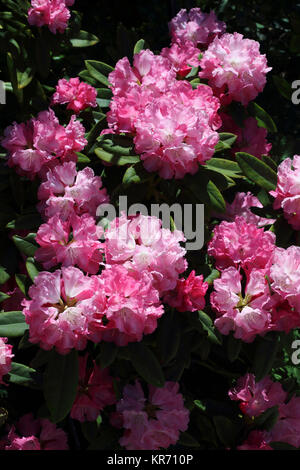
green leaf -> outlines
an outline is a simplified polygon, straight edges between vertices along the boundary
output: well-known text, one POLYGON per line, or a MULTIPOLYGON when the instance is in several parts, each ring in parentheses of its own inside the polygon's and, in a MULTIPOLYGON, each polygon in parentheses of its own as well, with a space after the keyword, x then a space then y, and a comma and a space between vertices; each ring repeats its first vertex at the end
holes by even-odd
POLYGON ((123 156, 107 152, 100 148, 96 148, 98 149, 95 149, 95 153, 98 158, 108 163, 119 166, 123 166, 123 165, 136 163, 140 161, 140 158, 137 156, 123 156))
POLYGON ((237 137, 235 134, 222 132, 220 133, 219 134, 219 141, 215 148, 215 152, 219 152, 221 151, 230 149, 234 143, 236 141, 237 137))
POLYGON ((5 294, 7 293, 1 292, 0 293, 0 303, 10 298, 12 296, 5 294))
POLYGON ((195 406, 203 412, 207 411, 206 410, 206 405, 200 400, 194 400, 194 402, 195 406))
POLYGON ((242 342, 238 339, 234 338, 234 336, 230 334, 228 337, 227 344, 227 356, 230 362, 234 362, 238 357, 241 350, 242 344, 242 342))
POLYGON ((35 370, 25 365, 14 362, 12 362, 11 365, 11 369, 9 373, 9 379, 10 383, 15 383, 13 384, 27 386, 35 383, 35 379, 34 379, 36 372, 35 370))
POLYGON ((0 266, 0 283, 1 285, 7 282, 10 277, 10 276, 6 271, 6 269, 4 267, 0 266))
POLYGON ((206 331, 209 339, 210 340, 214 343, 220 345, 222 344, 220 339, 216 336, 216 334, 212 319, 204 312, 202 311, 198 311, 198 317, 196 322, 193 322, 194 326, 196 326, 199 330, 199 327, 206 331))
POLYGON ((216 430, 218 437, 222 443, 226 447, 233 447, 240 431, 241 426, 239 424, 238 426, 225 416, 213 416, 213 420, 216 430))
POLYGON ((35 277, 39 274, 40 270, 38 268, 37 263, 34 259, 34 258, 29 257, 26 261, 26 268, 29 275, 32 281, 34 281, 35 277))
POLYGON ((36 234, 32 233, 30 233, 25 237, 23 238, 17 235, 15 235, 12 237, 15 244, 19 251, 27 256, 33 257, 38 247, 38 246, 35 241, 36 234))
POLYGON ((196 448, 200 447, 200 445, 198 441, 190 434, 186 432, 182 432, 180 435, 180 437, 177 443, 177 445, 180 445, 191 448, 192 447, 196 448))
POLYGON ((93 46, 99 42, 99 38, 93 34, 90 33, 83 30, 81 30, 76 38, 70 38, 70 41, 73 47, 80 48, 93 46))
POLYGON ((109 82, 107 78, 108 74, 114 70, 113 67, 110 66, 102 62, 93 60, 85 60, 85 65, 91 76, 97 80, 99 82, 105 85, 105 86, 109 86, 109 82))
POLYGON ((279 414, 278 406, 274 406, 266 410, 257 417, 255 418, 254 423, 253 423, 255 427, 262 427, 267 430, 270 431, 278 420, 279 414))
POLYGON ((140 343, 133 343, 129 344, 128 349, 130 357, 131 362, 133 366, 139 375, 148 383, 156 387, 163 387, 165 380, 163 372, 161 367, 156 357, 148 347, 144 343, 138 342, 140 343))
POLYGON ((205 167, 206 167, 210 170, 215 171, 227 176, 234 178, 238 178, 242 177, 241 172, 241 170, 237 162, 221 158, 212 158, 205 163, 205 167))
POLYGON ((145 43, 144 39, 140 39, 139 42, 138 40, 134 47, 134 55, 140 53, 143 49, 145 45, 145 43))
POLYGON ((30 282, 28 277, 26 275, 22 274, 16 274, 15 277, 16 282, 18 286, 21 291, 25 296, 27 295, 27 291, 29 287, 30 282))
POLYGON ((224 199, 221 193, 216 185, 210 180, 207 185, 207 191, 212 207, 218 212, 222 213, 226 211, 226 204, 224 199))
POLYGON ((285 98, 290 101, 291 100, 292 92, 291 84, 288 83, 284 78, 277 75, 273 75, 273 81, 275 85, 275 86, 281 95, 285 98))
POLYGON ((251 102, 248 106, 248 110, 251 115, 256 118, 259 127, 263 127, 267 129, 268 131, 272 133, 276 133, 277 132, 277 128, 273 120, 269 114, 262 108, 257 104, 255 102, 251 102))
POLYGON ((125 185, 136 184, 140 184, 145 181, 148 180, 151 176, 144 168, 143 164, 140 162, 136 164, 131 166, 125 171, 122 182, 125 185))
POLYGON ((253 364, 253 371, 256 377, 257 382, 263 379, 271 370, 275 360, 279 347, 279 342, 276 333, 274 336, 270 335, 263 338, 258 338, 257 341, 258 343, 255 352, 253 364))
POLYGON ((25 315, 20 311, 13 311, 9 312, 0 312, 0 337, 18 337, 23 335, 28 328, 28 326, 25 321, 25 315))
POLYGON ((171 311, 172 312, 165 313, 162 318, 159 322, 158 334, 157 339, 157 346, 159 354, 162 364, 167 364, 176 356, 180 343, 181 337, 181 333, 178 316, 179 315, 177 312, 171 311))
POLYGON ((270 156, 266 155, 262 155, 262 161, 265 163, 272 169, 276 172, 277 172, 277 168, 278 166, 277 164, 270 156))
POLYGON ((205 282, 207 282, 209 284, 213 284, 214 280, 219 278, 220 276, 220 271, 216 270, 218 269, 213 269, 209 275, 205 278, 205 282))
POLYGON ((263 162, 254 156, 243 152, 236 152, 236 158, 238 163, 244 175, 252 181, 268 191, 276 189, 277 180, 277 176, 276 172, 263 162))
POLYGON ((90 158, 83 154, 79 152, 76 152, 76 153, 78 157, 78 163, 89 163, 91 161, 90 158))
POLYGON ((100 367, 103 369, 108 367, 113 363, 117 356, 118 350, 117 346, 113 343, 107 342, 103 342, 100 346, 100 352, 96 359, 98 364, 100 364, 100 367))
POLYGON ((64 419, 70 411, 74 402, 77 392, 79 375, 78 362, 78 354, 76 350, 72 350, 68 355, 61 355, 53 351, 50 356, 44 379, 44 395, 46 404, 51 414, 53 422, 57 423, 64 419))

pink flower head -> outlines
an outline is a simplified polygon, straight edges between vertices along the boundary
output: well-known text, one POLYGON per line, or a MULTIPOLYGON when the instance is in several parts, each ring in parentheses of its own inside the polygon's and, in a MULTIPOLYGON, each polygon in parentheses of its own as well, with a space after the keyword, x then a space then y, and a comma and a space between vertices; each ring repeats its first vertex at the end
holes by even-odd
POLYGON ((203 275, 197 276, 195 275, 195 271, 191 271, 187 279, 182 278, 177 281, 177 285, 175 290, 166 294, 163 301, 180 312, 202 310, 205 305, 205 295, 208 288, 208 283, 203 281, 203 275))
POLYGON ((94 360, 91 368, 87 366, 88 354, 84 356, 79 358, 79 385, 77 395, 71 410, 71 417, 80 421, 80 422, 96 420, 101 410, 106 406, 113 405, 116 401, 113 385, 113 379, 111 378, 107 369, 101 370, 94 360))
POLYGON ((163 229, 161 220, 155 217, 141 215, 127 217, 123 215, 111 223, 110 228, 105 231, 106 259, 108 263, 124 263, 128 269, 134 269, 140 272, 146 272, 151 275, 152 280, 154 287, 158 290, 161 295, 167 291, 173 290, 176 286, 179 275, 187 269, 187 263, 184 257, 186 252, 184 248, 180 246, 180 242, 186 241, 181 231, 176 230, 172 232, 168 229, 163 229))
POLYGON ((188 13, 186 9, 181 9, 175 17, 169 22, 169 29, 173 42, 183 45, 188 42, 192 42, 194 46, 209 44, 214 37, 223 34, 226 29, 225 23, 218 20, 214 12, 212 10, 209 14, 202 12, 200 8, 192 8, 188 13))
POLYGON ((251 208, 254 207, 262 208, 263 206, 257 197, 250 192, 245 193, 243 192, 237 192, 233 201, 232 204, 226 203, 226 214, 218 214, 218 218, 222 218, 232 223, 238 215, 238 217, 243 217, 247 223, 255 224, 258 227, 262 227, 266 225, 270 225, 274 223, 276 219, 269 219, 261 217, 255 214, 251 210, 251 208))
POLYGON ((52 104, 68 104, 66 108, 72 110, 77 114, 85 109, 90 106, 95 108, 97 105, 96 99, 97 95, 97 90, 92 86, 84 82, 81 82, 77 76, 76 78, 70 78, 69 81, 65 79, 60 79, 56 87, 56 91, 52 98, 52 104))
POLYGON ((247 373, 245 376, 239 378, 235 387, 229 391, 229 396, 231 400, 238 401, 240 402, 240 408, 242 412, 250 417, 254 417, 258 416, 265 411, 273 406, 280 405, 286 400, 287 394, 283 389, 279 382, 273 382, 268 376, 258 382, 255 381, 255 375, 247 373))
POLYGON ((198 67, 200 63, 199 54, 200 52, 198 48, 194 46, 191 42, 187 42, 180 45, 176 44, 178 43, 173 43, 170 48, 163 48, 161 52, 161 56, 166 57, 171 62, 179 77, 184 77, 191 71, 193 66, 198 67))
POLYGON ((266 81, 266 75, 271 69, 267 64, 266 56, 259 53, 260 44, 256 41, 244 38, 241 34, 235 32, 234 34, 227 33, 220 37, 216 37, 204 53, 200 63, 201 69, 199 77, 208 79, 211 86, 219 91, 226 87, 228 97, 232 100, 238 101, 245 105, 255 98, 264 88, 266 81))
POLYGON ((113 265, 107 267, 95 280, 95 291, 99 293, 94 299, 95 313, 89 323, 89 336, 92 341, 97 342, 102 340, 116 343, 119 346, 124 346, 131 342, 141 341, 144 335, 152 333, 157 328, 157 319, 161 317, 164 312, 162 304, 159 301, 159 296, 157 290, 152 286, 151 277, 145 272, 140 272, 132 269, 128 270, 122 265, 113 265))
POLYGON ((273 450, 273 449, 270 445, 269 447, 270 437, 268 431, 254 430, 249 433, 249 434, 245 442, 236 448, 238 449, 236 450, 273 450))
POLYGON ((80 217, 75 214, 65 222, 57 215, 49 219, 47 223, 41 225, 37 233, 36 240, 40 246, 35 253, 36 260, 42 264, 45 269, 48 269, 59 264, 66 267, 76 265, 85 272, 92 274, 96 274, 99 270, 99 266, 102 260, 102 244, 99 240, 103 233, 102 227, 96 225, 94 219, 86 213, 80 217))
POLYGON ((123 398, 116 404, 116 412, 111 421, 113 425, 118 424, 118 427, 124 427, 125 431, 123 436, 120 440, 120 444, 128 450, 158 450, 162 448, 167 448, 178 441, 180 433, 187 429, 189 420, 189 411, 185 408, 182 395, 178 392, 179 388, 179 384, 174 382, 166 382, 163 388, 156 388, 150 385, 148 398, 146 398, 139 382, 137 380, 134 385, 125 385, 123 392, 123 398))
POLYGON ((6 344, 8 340, 8 339, 4 337, 0 337, 0 384, 5 384, 3 380, 3 377, 7 374, 8 374, 11 368, 11 363, 12 359, 14 356, 14 354, 12 354, 12 345, 6 344))
POLYGON ((198 171, 198 165, 203 163, 212 157, 219 139, 216 129, 220 126, 221 122, 217 113, 220 104, 218 99, 214 97, 211 89, 204 85, 199 85, 194 91, 188 82, 181 81, 176 83, 170 91, 155 99, 141 111, 135 124, 136 134, 134 140, 136 153, 140 154, 147 172, 158 171, 161 177, 167 179, 175 178, 176 179, 183 178, 187 173, 194 174, 198 171))
POLYGON ((102 188, 102 181, 100 177, 94 175, 94 171, 90 168, 86 167, 82 170, 77 172, 75 162, 66 162, 61 165, 57 165, 48 171, 45 180, 40 186, 38 190, 38 198, 40 201, 38 208, 46 219, 57 215, 63 220, 67 220, 74 213, 80 215, 88 213, 95 218, 96 212, 99 205, 110 202, 105 188, 102 188))
POLYGON ((275 246, 275 236, 273 232, 263 230, 263 228, 258 228, 254 223, 247 223, 244 217, 239 216, 232 222, 223 221, 215 227, 213 237, 208 246, 208 254, 216 259, 216 267, 221 270, 231 266, 241 266, 245 269, 259 268, 264 268, 270 262, 275 246))
POLYGON ((58 32, 63 34, 68 25, 68 21, 70 17, 70 12, 66 5, 71 5, 73 4, 72 0, 31 0, 31 7, 28 12, 28 20, 29 24, 40 27, 44 25, 48 26, 50 31, 55 34, 58 32))
POLYGON ((231 116, 225 113, 221 113, 222 125, 221 132, 228 132, 237 135, 237 139, 232 149, 232 154, 239 152, 244 152, 255 156, 260 159, 262 155, 268 155, 272 147, 272 144, 268 143, 266 139, 267 135, 267 131, 264 127, 259 127, 255 118, 249 116, 243 123, 243 128, 239 128, 231 117, 231 116))
POLYGON ((246 342, 252 342, 257 334, 264 334, 270 329, 271 321, 271 317, 266 305, 269 299, 270 293, 264 270, 259 270, 253 269, 247 276, 245 291, 244 296, 242 293, 242 277, 239 271, 233 267, 229 267, 223 271, 220 278, 214 281, 214 291, 211 295, 211 304, 217 315, 215 325, 222 334, 228 335, 230 331, 234 331, 234 336, 241 339, 246 342))
POLYGON ((81 350, 86 347, 89 317, 93 311, 93 306, 90 300, 94 294, 93 282, 92 279, 85 275, 78 269, 74 267, 63 268, 52 273, 48 272, 42 272, 35 278, 34 283, 29 290, 29 295, 32 300, 25 300, 23 303, 26 322, 29 326, 30 340, 34 344, 38 343, 42 349, 49 350, 55 347, 60 354, 66 354, 73 348, 81 350))
POLYGON ((62 429, 57 428, 55 424, 44 418, 38 419, 34 419, 33 414, 29 413, 20 418, 20 419, 16 426, 11 427, 7 437, 0 442, 0 449, 5 450, 68 450, 69 448, 67 440, 67 434, 62 429))
POLYGON ((295 155, 293 159, 287 158, 279 165, 277 175, 277 186, 275 191, 270 191, 270 193, 275 199, 273 205, 274 209, 283 209, 284 216, 291 225, 294 230, 300 230, 300 159, 300 155, 295 155))

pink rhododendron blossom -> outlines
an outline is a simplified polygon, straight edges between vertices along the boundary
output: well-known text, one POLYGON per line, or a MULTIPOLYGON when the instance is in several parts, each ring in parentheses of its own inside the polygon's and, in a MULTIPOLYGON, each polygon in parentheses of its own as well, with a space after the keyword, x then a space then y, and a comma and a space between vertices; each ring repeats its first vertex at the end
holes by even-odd
POLYGON ((259 43, 253 40, 243 38, 243 35, 235 32, 234 34, 226 33, 219 38, 217 36, 204 53, 200 63, 201 69, 199 77, 209 79, 209 85, 220 91, 226 87, 226 93, 229 99, 241 102, 245 106, 258 95, 264 88, 266 81, 266 75, 271 69, 267 64, 266 56, 259 52, 259 43))
POLYGON ((235 387, 229 391, 229 396, 231 400, 240 401, 239 405, 242 412, 250 417, 254 417, 258 416, 265 411, 273 406, 280 405, 286 400, 287 394, 283 389, 280 383, 272 381, 268 376, 257 382, 254 375, 248 373, 244 376, 239 378, 235 387))
POLYGON ((11 361, 14 356, 14 354, 12 354, 12 345, 7 344, 8 339, 4 337, 0 337, 0 384, 5 384, 4 380, 3 382, 3 377, 7 374, 8 374, 11 368, 11 361))
POLYGON ((134 269, 140 272, 148 272, 151 276, 153 285, 158 290, 161 295, 167 291, 173 290, 176 286, 179 275, 187 269, 187 263, 184 257, 186 252, 184 248, 180 246, 180 242, 186 241, 181 231, 176 230, 172 232, 168 229, 162 228, 162 223, 160 219, 153 217, 140 215, 127 217, 123 214, 120 218, 116 218, 105 232, 106 258, 107 263, 111 264, 116 263, 123 263, 129 269, 134 269))
POLYGON ((176 178, 183 178, 186 173, 195 174, 198 170, 198 165, 203 163, 212 157, 219 139, 216 129, 220 126, 221 122, 217 112, 220 105, 219 100, 213 96, 212 90, 204 85, 199 85, 194 91, 188 82, 177 82, 170 91, 155 99, 140 112, 135 124, 136 134, 134 140, 136 153, 140 154, 147 172, 158 171, 160 176, 165 179, 176 178))
POLYGON ((221 113, 222 125, 221 132, 228 132, 237 135, 237 139, 233 145, 231 150, 233 155, 237 152, 244 152, 255 156, 260 159, 262 155, 268 155, 272 147, 272 144, 268 143, 266 139, 267 135, 267 131, 264 127, 259 127, 255 118, 249 117, 244 120, 242 129, 239 127, 231 117, 231 116, 225 113, 221 113))
POLYGON ((300 397, 294 395, 287 404, 283 403, 279 405, 279 418, 270 432, 270 442, 285 442, 295 447, 300 447, 300 397))
POLYGON ((273 449, 270 445, 269 447, 270 437, 268 431, 254 430, 249 433, 249 434, 246 440, 242 444, 237 447, 237 450, 273 450, 273 449))
POLYGON ((163 388, 156 388, 150 385, 148 397, 145 397, 143 390, 139 382, 137 380, 134 385, 126 385, 123 390, 123 398, 116 404, 116 412, 111 419, 112 424, 125 429, 124 435, 120 440, 120 444, 128 450, 158 450, 161 448, 166 448, 177 443, 181 432, 186 431, 189 420, 189 412, 184 406, 183 396, 178 392, 179 388, 179 384, 174 382, 166 382, 163 388))
POLYGON ((50 31, 55 34, 58 32, 63 34, 67 27, 70 16, 70 10, 66 7, 75 3, 71 0, 31 0, 31 7, 28 12, 28 20, 29 24, 40 27, 44 25, 48 26, 50 31))
POLYGON ((218 214, 218 218, 221 218, 230 222, 233 222, 237 216, 242 216, 248 224, 249 223, 254 224, 258 227, 262 227, 266 225, 270 225, 274 223, 276 219, 269 219, 261 217, 251 212, 251 208, 254 207, 263 208, 263 206, 257 197, 250 192, 237 192, 233 201, 231 204, 226 202, 226 214, 218 214))
POLYGON ((58 120, 51 108, 49 111, 40 112, 36 118, 32 118, 28 122, 19 124, 15 123, 5 129, 1 145, 8 150, 8 165, 12 167, 16 166, 16 170, 19 174, 28 176, 31 180, 42 170, 52 165, 54 160, 58 158, 62 161, 77 160, 76 152, 82 150, 87 142, 84 136, 85 130, 81 123, 73 116, 66 127, 60 125, 58 120))
POLYGON ((245 269, 259 268, 263 268, 269 263, 274 251, 275 245, 275 236, 273 232, 263 230, 263 228, 258 228, 255 224, 246 222, 245 218, 238 215, 233 222, 223 221, 215 227, 213 237, 208 246, 208 254, 214 257, 216 262, 216 267, 221 270, 230 266, 241 266, 245 269))
POLYGON ((192 67, 198 67, 200 63, 199 55, 200 53, 199 49, 190 42, 187 42, 180 45, 176 43, 172 44, 169 48, 163 48, 161 52, 161 56, 166 57, 171 62, 179 77, 185 77, 192 69, 192 67))
POLYGON ((187 42, 192 42, 195 46, 200 45, 208 45, 214 37, 222 34, 226 31, 226 26, 224 22, 218 20, 214 12, 212 10, 209 14, 202 12, 200 8, 191 8, 188 13, 186 9, 181 9, 175 17, 169 22, 169 29, 171 36, 173 42, 183 45, 187 42))
POLYGON ((66 108, 72 110, 76 113, 78 113, 90 106, 95 108, 97 105, 96 99, 97 95, 97 90, 92 86, 84 82, 81 82, 77 76, 76 78, 71 78, 68 80, 64 79, 60 79, 56 87, 56 91, 52 98, 52 104, 68 104, 66 108))
POLYGON ((95 312, 89 322, 89 336, 92 341, 97 342, 102 340, 116 343, 119 346, 124 346, 131 342, 141 341, 144 335, 152 333, 157 328, 157 320, 161 317, 164 312, 163 307, 159 300, 159 296, 157 291, 152 285, 152 278, 145 272, 140 272, 132 269, 128 270, 122 265, 107 266, 100 276, 94 278, 95 283, 94 288, 96 295, 94 301, 95 312))
POLYGON ((195 275, 195 271, 192 271, 186 279, 181 278, 177 281, 177 285, 175 290, 169 293, 168 292, 164 298, 164 302, 165 302, 180 312, 202 310, 205 305, 205 295, 208 288, 208 283, 203 281, 203 275, 197 276, 195 275))
POLYGON ((58 428, 55 424, 44 418, 34 419, 32 413, 28 413, 20 418, 16 426, 12 425, 7 436, 7 437, 0 441, 0 450, 69 450, 67 435, 62 429, 58 428))
POLYGON ((70 416, 82 422, 96 420, 101 410, 106 406, 113 405, 116 401, 113 385, 113 379, 111 378, 107 369, 102 369, 93 361, 91 367, 87 364, 88 358, 88 353, 84 356, 79 358, 79 385, 77 395, 71 410, 70 416))
POLYGON ((291 225, 294 230, 300 230, 300 155, 294 155, 293 159, 287 158, 279 165, 277 173, 277 186, 275 191, 270 191, 270 193, 275 199, 273 205, 274 209, 283 209, 284 216, 291 225))
POLYGON ((63 220, 67 220, 74 213, 80 215, 87 213, 94 217, 96 216, 96 211, 99 205, 110 202, 107 194, 106 189, 102 187, 102 181, 100 176, 94 176, 94 172, 91 168, 86 167, 82 170, 77 172, 75 162, 67 162, 61 165, 56 165, 53 169, 48 171, 44 182, 39 186, 38 193, 38 198, 40 201, 38 208, 46 219, 57 215, 63 220))
POLYGON ((23 303, 26 322, 29 326, 29 341, 35 344, 38 343, 42 349, 49 350, 55 347, 60 354, 66 354, 73 348, 80 350, 84 349, 87 343, 88 321, 89 317, 93 311, 93 306, 91 302, 91 298, 94 293, 93 281, 90 277, 86 276, 78 269, 73 267, 59 269, 53 273, 47 272, 42 272, 35 278, 34 283, 29 290, 29 295, 32 300, 24 300, 23 303))
POLYGON ((95 274, 99 271, 99 266, 102 260, 103 245, 99 240, 103 233, 102 227, 95 224, 95 219, 87 214, 80 216, 74 215, 66 221, 62 221, 58 215, 51 218, 46 223, 41 225, 36 236, 36 242, 40 245, 35 254, 36 260, 42 264, 44 268, 48 269, 59 264, 66 267, 71 266, 77 266, 84 271, 91 274, 95 274))

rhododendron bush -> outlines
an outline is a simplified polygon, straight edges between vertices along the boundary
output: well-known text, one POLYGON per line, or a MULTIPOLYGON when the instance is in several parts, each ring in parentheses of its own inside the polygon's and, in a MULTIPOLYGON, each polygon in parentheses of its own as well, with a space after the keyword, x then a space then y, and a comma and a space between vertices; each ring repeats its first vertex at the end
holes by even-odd
POLYGON ((103 8, 100 13, 81 0, 8 0, 0 10, 1 77, 2 81, 0 179, 1 206, 0 229, 0 450, 172 450, 180 452, 199 449, 264 450, 300 448, 300 377, 297 356, 300 321, 300 148, 295 136, 297 131, 296 110, 289 111, 291 92, 283 64, 285 54, 276 43, 268 50, 269 35, 289 35, 291 53, 299 54, 299 45, 287 23, 300 21, 297 9, 282 23, 275 18, 271 28, 263 26, 251 0, 245 2, 256 18, 254 30, 237 13, 239 2, 212 2, 213 10, 202 0, 187 8, 180 2, 170 2, 168 13, 154 2, 146 7, 157 13, 156 20, 146 24, 147 13, 134 2, 143 19, 132 27, 122 25, 122 15, 105 2, 89 2, 103 8), (201 206, 203 217, 194 217, 201 206), (178 206, 185 221, 178 220, 178 206), (164 31, 159 40, 154 31, 164 31))

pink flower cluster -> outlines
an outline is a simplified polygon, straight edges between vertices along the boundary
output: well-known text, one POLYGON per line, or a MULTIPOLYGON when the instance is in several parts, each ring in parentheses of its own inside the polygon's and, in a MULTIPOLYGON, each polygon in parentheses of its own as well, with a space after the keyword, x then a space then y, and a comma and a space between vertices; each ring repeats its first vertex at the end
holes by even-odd
POLYGON ((77 162, 77 157, 76 152, 80 152, 85 146, 87 142, 84 135, 85 130, 81 123, 73 115, 67 127, 60 125, 58 120, 51 108, 49 111, 40 112, 37 117, 31 119, 25 123, 18 124, 15 122, 10 126, 5 129, 3 138, 1 144, 8 152, 8 165, 16 168, 17 173, 24 175, 31 179, 38 175, 43 176, 51 167, 57 163, 57 158, 62 163, 70 161, 77 162))
POLYGON ((92 86, 84 82, 81 82, 79 78, 75 77, 70 79, 69 81, 65 79, 60 79, 56 87, 56 91, 53 95, 51 105, 62 104, 67 104, 67 110, 73 110, 77 114, 79 113, 88 107, 96 107, 97 105, 96 99, 97 95, 97 90, 92 86))
POLYGON ((11 368, 11 361, 14 356, 14 354, 12 354, 12 346, 8 344, 7 343, 8 339, 4 337, 0 337, 0 384, 5 384, 4 380, 3 382, 3 377, 7 374, 8 374, 11 368))
POLYGON ((0 450, 26 451, 39 450, 69 450, 67 435, 62 429, 57 428, 55 424, 44 418, 38 419, 34 419, 33 413, 28 413, 20 418, 17 424, 10 427, 8 434, 4 439, 0 440, 0 450))
POLYGON ((128 450, 158 450, 162 448, 167 448, 178 441, 180 432, 186 431, 189 420, 189 411, 184 407, 183 396, 178 392, 180 384, 172 382, 166 382, 163 388, 156 388, 150 385, 148 398, 147 399, 140 384, 137 380, 134 385, 126 385, 123 390, 123 398, 116 404, 116 413, 112 414, 111 419, 111 424, 117 427, 125 429, 124 435, 120 440, 120 444, 128 450))
POLYGON ((68 21, 71 15, 68 7, 74 4, 75 0, 31 0, 31 7, 28 11, 28 21, 30 25, 41 27, 47 25, 50 31, 55 34, 58 32, 63 34, 68 25, 68 21))
POLYGON ((195 271, 192 271, 186 279, 180 278, 177 282, 176 288, 165 295, 164 300, 166 303, 180 312, 202 310, 205 305, 205 295, 208 288, 208 283, 203 281, 203 275, 197 276, 195 275, 195 271))
POLYGON ((279 165, 277 175, 277 186, 275 190, 269 193, 275 198, 273 205, 274 209, 283 209, 284 216, 287 220, 294 230, 300 230, 300 155, 294 155, 293 159, 287 158, 279 165))
POLYGON ((300 248, 292 246, 285 250, 275 247, 275 237, 273 233, 262 229, 251 223, 247 223, 243 217, 236 217, 233 223, 223 222, 215 228, 213 237, 208 247, 208 253, 216 259, 216 266, 221 272, 220 278, 214 281, 214 290, 211 295, 211 304, 216 314, 215 325, 223 335, 228 335, 230 331, 234 331, 234 336, 246 342, 252 342, 257 335, 262 335, 271 330, 288 332, 292 329, 300 326, 300 306, 298 290, 299 282, 297 271, 300 261, 300 248))
POLYGON ((236 387, 229 391, 229 395, 231 399, 240 402, 240 408, 244 414, 250 417, 257 417, 266 410, 274 406, 278 406, 279 415, 277 421, 270 431, 261 431, 255 430, 251 431, 247 439, 242 445, 237 448, 240 450, 273 450, 269 443, 276 442, 284 442, 296 447, 300 447, 300 397, 293 395, 287 403, 288 395, 283 389, 280 383, 272 381, 270 377, 266 377, 257 383, 253 374, 247 374, 238 380, 236 387))

